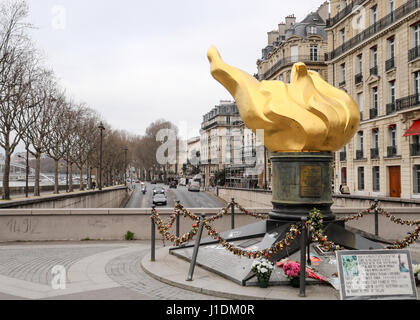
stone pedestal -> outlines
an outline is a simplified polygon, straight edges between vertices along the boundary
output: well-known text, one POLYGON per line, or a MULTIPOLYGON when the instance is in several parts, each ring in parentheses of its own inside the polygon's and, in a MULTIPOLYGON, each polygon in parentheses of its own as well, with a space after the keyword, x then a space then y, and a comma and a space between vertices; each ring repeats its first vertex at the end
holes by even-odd
POLYGON ((335 219, 331 209, 333 203, 332 196, 332 171, 333 153, 329 152, 298 152, 294 153, 273 153, 271 157, 272 167, 272 198, 273 210, 270 214, 270 220, 287 222, 296 221, 300 221, 302 217, 308 217, 309 213, 313 208, 317 208, 322 212, 325 221, 330 221, 335 219))

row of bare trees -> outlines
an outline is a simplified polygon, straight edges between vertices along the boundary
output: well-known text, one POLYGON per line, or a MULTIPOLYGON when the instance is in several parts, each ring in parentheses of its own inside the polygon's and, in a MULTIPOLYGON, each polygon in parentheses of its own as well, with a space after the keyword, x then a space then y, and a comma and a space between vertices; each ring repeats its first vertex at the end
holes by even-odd
MULTIPOLYGON (((24 21, 28 15, 28 6, 25 0, 9 1, 0 3, 0 146, 4 151, 3 187, 2 198, 6 200, 10 199, 10 186, 9 188, 11 157, 19 145, 23 145, 36 158, 34 196, 40 196, 40 165, 42 155, 48 155, 55 163, 55 193, 59 193, 59 169, 61 164, 67 165, 69 191, 73 191, 73 172, 75 167, 80 174, 80 190, 84 190, 83 177, 84 168, 90 174, 94 168, 99 168, 99 133, 98 125, 101 121, 100 115, 83 103, 76 102, 68 98, 65 90, 61 88, 52 71, 45 68, 42 64, 42 60, 32 41, 28 35, 31 26, 24 21)), ((127 164, 121 151, 129 143, 127 134, 112 129, 107 125, 105 130, 103 154, 104 185, 112 185, 121 180, 127 164)), ((89 174, 89 185, 92 186, 92 179, 89 174)))

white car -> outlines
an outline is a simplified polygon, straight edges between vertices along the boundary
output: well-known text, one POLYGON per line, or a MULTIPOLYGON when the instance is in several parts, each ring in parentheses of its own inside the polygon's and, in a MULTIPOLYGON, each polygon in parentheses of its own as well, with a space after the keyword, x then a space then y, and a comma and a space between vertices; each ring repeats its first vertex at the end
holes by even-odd
POLYGON ((200 183, 195 181, 191 181, 188 186, 188 191, 195 191, 200 192, 200 183))

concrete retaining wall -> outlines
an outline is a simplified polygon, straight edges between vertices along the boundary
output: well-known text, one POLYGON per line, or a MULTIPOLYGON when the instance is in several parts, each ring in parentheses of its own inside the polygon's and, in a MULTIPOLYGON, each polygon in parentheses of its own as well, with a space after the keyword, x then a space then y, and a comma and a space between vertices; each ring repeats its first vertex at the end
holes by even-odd
MULTIPOLYGON (((135 239, 143 240, 150 239, 151 231, 151 209, 65 209, 9 210, 0 210, 0 242, 15 241, 34 241, 73 240, 77 241, 85 239, 96 240, 123 240, 127 231, 135 232, 135 239)), ((231 216, 215 221, 214 225, 218 231, 225 231, 230 229, 231 223, 231 216)), ((193 222, 187 218, 180 218, 180 231, 182 235, 191 230, 193 222)), ((254 218, 246 216, 236 216, 235 225, 240 226, 256 222, 254 218)), ((158 209, 161 218, 167 221, 173 210, 167 209, 158 209)), ((192 209, 193 212, 201 214, 206 211, 211 215, 218 213, 219 209, 203 209, 192 209)), ((156 230, 156 239, 163 239, 160 235, 156 230)), ((203 232, 203 236, 207 237, 207 232, 203 232)), ((175 224, 172 231, 175 235, 175 224)))
MULTIPOLYGON (((48 241, 71 240, 77 241, 85 239, 98 240, 123 240, 127 231, 135 232, 135 239, 144 240, 150 239, 151 231, 151 209, 19 209, 2 209, 0 213, 0 242, 17 241, 48 241)), ((379 216, 379 236, 391 240, 402 239, 415 228, 407 227, 394 224, 384 216, 379 216)), ((420 212, 414 208, 386 208, 390 213, 402 219, 416 220, 420 219, 420 212)), ((374 233, 374 215, 355 221, 349 222, 348 226, 367 232, 374 233)), ((229 215, 214 222, 215 229, 220 232, 230 230, 231 222, 231 216, 229 215)), ((248 216, 235 214, 235 226, 241 226, 260 221, 248 216)), ((344 209, 336 208, 334 212, 338 218, 353 215, 366 208, 352 209, 344 209)), ((192 221, 188 218, 181 218, 180 223, 181 235, 192 229, 192 221)), ((206 212, 210 215, 216 214, 221 209, 188 209, 197 214, 206 212)), ((163 221, 168 221, 169 215, 173 213, 171 209, 157 209, 163 221)), ((261 213, 268 213, 270 209, 248 209, 261 213)), ((162 239, 160 235, 156 230, 156 239, 162 239)), ((175 224, 170 231, 175 235, 175 224)), ((203 237, 207 237, 207 232, 203 232, 203 237)))
MULTIPOLYGON (((384 208, 393 207, 391 208, 400 207, 416 207, 420 209, 420 201, 412 199, 405 199, 385 197, 377 197, 345 195, 341 195, 334 194, 333 197, 334 203, 333 207, 342 208, 368 208, 375 199, 380 200, 380 206, 384 208)), ((237 202, 243 206, 247 207, 264 208, 271 208, 272 192, 265 190, 254 190, 234 188, 218 188, 216 194, 225 201, 230 201, 233 196, 237 202)))
POLYGON ((0 202, 0 209, 35 209, 40 208, 45 209, 52 208, 50 209, 67 208, 118 208, 126 201, 130 194, 129 194, 126 186, 113 187, 105 188, 101 191, 98 190, 78 191, 70 193, 66 193, 55 195, 51 194, 38 197, 34 197, 27 199, 26 198, 0 202))

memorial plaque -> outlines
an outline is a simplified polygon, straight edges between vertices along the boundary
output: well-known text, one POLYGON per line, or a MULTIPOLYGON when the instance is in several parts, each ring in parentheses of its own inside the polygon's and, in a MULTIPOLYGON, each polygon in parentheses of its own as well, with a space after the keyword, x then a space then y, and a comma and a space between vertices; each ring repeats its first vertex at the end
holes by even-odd
POLYGON ((322 166, 300 166, 300 196, 308 198, 317 198, 322 196, 322 166))
POLYGON ((411 256, 409 250, 347 250, 345 251, 337 251, 337 261, 340 284, 340 295, 342 300, 360 300, 383 299, 417 299, 417 291, 413 273, 411 256))

